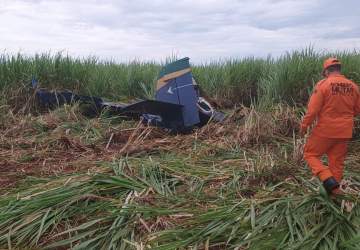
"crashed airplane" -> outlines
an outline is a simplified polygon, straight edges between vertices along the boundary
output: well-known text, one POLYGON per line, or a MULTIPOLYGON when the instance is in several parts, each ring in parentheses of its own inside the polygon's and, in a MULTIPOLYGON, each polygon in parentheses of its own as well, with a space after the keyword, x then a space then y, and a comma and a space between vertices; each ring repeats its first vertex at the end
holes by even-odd
POLYGON ((121 104, 114 102, 108 102, 99 97, 79 95, 69 91, 51 91, 35 86, 33 81, 33 87, 36 87, 35 94, 37 102, 41 107, 51 109, 64 104, 70 104, 75 102, 91 104, 97 111, 107 110, 112 114, 114 114, 137 119, 141 119, 148 124, 165 128, 175 132, 182 132, 189 131, 195 127, 200 127, 206 124, 211 120, 221 122, 225 116, 222 112, 216 111, 200 94, 199 88, 192 74, 189 59, 187 57, 166 65, 165 65, 160 72, 157 82, 155 100, 143 100, 130 104, 121 104))

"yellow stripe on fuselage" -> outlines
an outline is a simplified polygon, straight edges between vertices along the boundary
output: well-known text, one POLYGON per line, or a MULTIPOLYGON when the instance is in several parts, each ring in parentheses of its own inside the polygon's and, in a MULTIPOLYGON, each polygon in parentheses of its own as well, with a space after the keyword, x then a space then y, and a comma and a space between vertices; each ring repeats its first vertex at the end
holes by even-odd
POLYGON ((188 68, 174 72, 165 75, 159 79, 158 78, 157 85, 157 90, 158 90, 164 86, 165 86, 167 81, 183 75, 189 72, 191 72, 191 68, 188 68))

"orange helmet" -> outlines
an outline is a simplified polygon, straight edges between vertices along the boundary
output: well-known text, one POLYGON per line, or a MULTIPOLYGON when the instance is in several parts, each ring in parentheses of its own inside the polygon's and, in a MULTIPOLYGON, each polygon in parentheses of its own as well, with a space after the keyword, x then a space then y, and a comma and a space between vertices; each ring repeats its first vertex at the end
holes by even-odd
POLYGON ((326 59, 323 64, 323 71, 324 71, 329 67, 335 65, 341 65, 340 61, 336 58, 331 57, 331 58, 326 59))

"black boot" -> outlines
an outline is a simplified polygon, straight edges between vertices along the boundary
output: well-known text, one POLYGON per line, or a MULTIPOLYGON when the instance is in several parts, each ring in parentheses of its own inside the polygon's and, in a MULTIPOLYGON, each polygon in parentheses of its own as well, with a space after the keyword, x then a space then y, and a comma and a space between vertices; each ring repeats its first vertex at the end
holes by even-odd
POLYGON ((339 184, 334 177, 329 177, 329 178, 323 181, 323 185, 324 187, 328 193, 329 194, 331 194, 332 190, 333 190, 339 187, 339 184))

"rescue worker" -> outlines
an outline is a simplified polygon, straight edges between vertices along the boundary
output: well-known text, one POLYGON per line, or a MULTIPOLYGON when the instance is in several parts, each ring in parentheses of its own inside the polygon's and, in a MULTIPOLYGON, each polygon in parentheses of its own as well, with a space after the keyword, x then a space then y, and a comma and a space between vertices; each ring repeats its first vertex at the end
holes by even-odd
POLYGON ((318 176, 329 194, 338 194, 342 192, 339 189, 339 184, 343 176, 344 161, 347 153, 347 144, 352 136, 354 116, 360 113, 360 96, 359 87, 353 82, 341 74, 341 62, 336 58, 330 58, 324 61, 323 68, 323 73, 324 79, 317 83, 311 96, 308 105, 307 111, 303 119, 300 130, 301 135, 304 136, 317 118, 317 122, 312 131, 305 145, 304 152, 304 158, 312 171, 313 175, 318 176), (328 155, 328 166, 324 165, 320 158, 324 155, 328 155))

